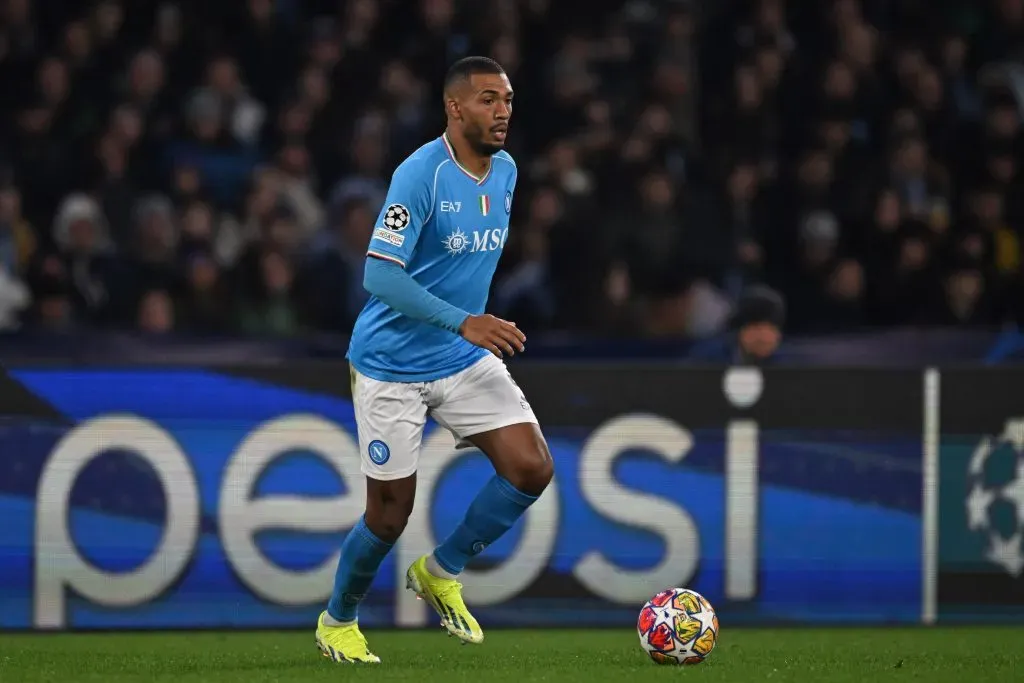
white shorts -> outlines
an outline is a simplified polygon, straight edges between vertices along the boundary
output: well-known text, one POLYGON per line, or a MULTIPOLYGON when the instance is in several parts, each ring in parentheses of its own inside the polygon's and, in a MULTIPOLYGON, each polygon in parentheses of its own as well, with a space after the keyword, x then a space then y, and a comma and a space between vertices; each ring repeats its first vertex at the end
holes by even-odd
POLYGON ((375 380, 352 369, 352 391, 361 457, 361 470, 369 478, 386 481, 404 478, 416 473, 423 432, 428 416, 453 434, 461 447, 471 446, 465 440, 474 435, 515 424, 538 422, 523 393, 511 376, 503 361, 492 355, 488 355, 456 375, 432 381, 403 383, 375 380))

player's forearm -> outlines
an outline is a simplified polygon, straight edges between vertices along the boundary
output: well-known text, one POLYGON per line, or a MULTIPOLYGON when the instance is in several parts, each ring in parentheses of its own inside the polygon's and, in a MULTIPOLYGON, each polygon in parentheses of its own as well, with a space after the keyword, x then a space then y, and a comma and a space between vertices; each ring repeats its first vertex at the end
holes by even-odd
POLYGON ((407 316, 458 334, 460 326, 470 314, 433 295, 417 282, 399 265, 369 256, 366 261, 364 277, 364 286, 367 291, 389 307, 407 316))

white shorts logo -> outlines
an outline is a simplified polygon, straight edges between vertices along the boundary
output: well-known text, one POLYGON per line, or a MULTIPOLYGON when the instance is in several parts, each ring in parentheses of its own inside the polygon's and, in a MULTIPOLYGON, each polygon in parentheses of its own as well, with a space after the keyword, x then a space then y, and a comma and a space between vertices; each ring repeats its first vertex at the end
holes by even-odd
POLYGON ((405 236, 380 228, 374 230, 372 239, 377 239, 400 248, 405 241, 405 236))

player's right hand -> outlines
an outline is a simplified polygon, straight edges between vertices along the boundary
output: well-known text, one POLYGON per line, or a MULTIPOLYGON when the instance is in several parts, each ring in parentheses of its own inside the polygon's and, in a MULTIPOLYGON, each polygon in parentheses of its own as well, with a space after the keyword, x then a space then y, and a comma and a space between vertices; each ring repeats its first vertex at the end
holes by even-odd
POLYGON ((486 349, 501 359, 504 355, 513 356, 516 351, 523 352, 526 337, 513 323, 488 314, 482 315, 470 315, 462 324, 459 330, 460 335, 474 345, 486 349))

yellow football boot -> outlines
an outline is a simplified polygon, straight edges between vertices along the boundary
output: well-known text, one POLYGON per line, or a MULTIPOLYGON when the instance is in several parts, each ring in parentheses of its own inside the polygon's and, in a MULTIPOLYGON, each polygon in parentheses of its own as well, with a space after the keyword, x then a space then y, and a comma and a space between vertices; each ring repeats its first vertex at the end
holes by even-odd
POLYGON ((380 663, 379 657, 369 651, 366 639, 355 622, 338 626, 329 626, 323 622, 328 613, 324 610, 319 617, 316 633, 316 644, 322 654, 336 662, 343 662, 380 663))
POLYGON ((425 555, 412 564, 407 571, 407 588, 414 591, 420 598, 428 602, 441 618, 441 624, 449 634, 458 638, 464 643, 478 644, 483 642, 484 636, 481 627, 465 605, 462 595, 462 584, 457 581, 434 576, 427 570, 426 563, 429 556, 425 555))

